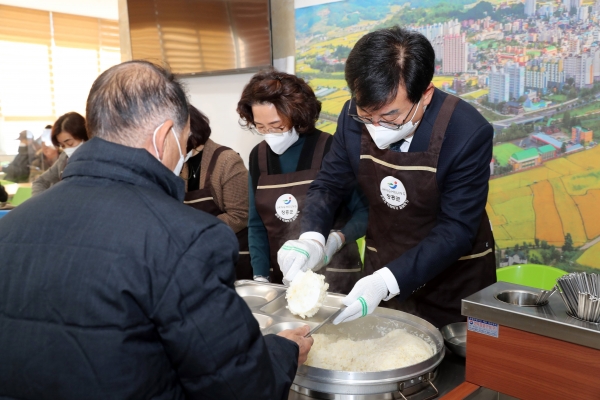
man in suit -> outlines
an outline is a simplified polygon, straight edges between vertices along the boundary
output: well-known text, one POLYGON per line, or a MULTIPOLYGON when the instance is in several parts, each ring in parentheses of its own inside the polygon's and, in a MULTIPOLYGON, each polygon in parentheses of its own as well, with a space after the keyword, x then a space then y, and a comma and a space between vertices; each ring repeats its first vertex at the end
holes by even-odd
POLYGON ((464 320, 460 311, 461 299, 495 282, 494 240, 485 210, 488 191, 489 163, 492 157, 493 128, 472 106, 435 88, 432 83, 435 57, 433 47, 423 35, 397 27, 370 32, 359 40, 347 59, 345 75, 352 97, 340 114, 334 141, 317 178, 311 185, 302 219, 302 234, 298 240, 289 241, 279 252, 278 260, 288 280, 292 280, 299 270, 311 269, 322 264, 324 238, 329 231, 333 212, 342 197, 357 180, 370 202, 369 219, 366 240, 365 271, 372 274, 358 281, 344 302, 348 307, 333 323, 348 321, 369 314, 383 301, 395 300, 384 305, 406 311, 422 317, 439 327, 449 323, 464 320))

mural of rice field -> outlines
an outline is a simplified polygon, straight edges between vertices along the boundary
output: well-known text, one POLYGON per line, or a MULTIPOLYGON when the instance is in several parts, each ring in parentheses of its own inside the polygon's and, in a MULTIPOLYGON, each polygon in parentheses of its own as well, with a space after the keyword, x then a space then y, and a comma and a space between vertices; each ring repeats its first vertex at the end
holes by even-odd
POLYGON ((487 211, 493 226, 497 247, 497 267, 521 263, 536 263, 556 266, 569 271, 598 271, 600 267, 600 150, 597 146, 600 132, 600 2, 585 1, 578 7, 568 8, 559 0, 540 2, 521 2, 457 0, 452 2, 433 0, 414 2, 399 0, 347 0, 296 9, 296 73, 308 81, 323 105, 318 129, 334 134, 339 113, 350 96, 344 77, 345 60, 356 41, 369 31, 397 24, 423 33, 433 45, 436 55, 436 73, 432 81, 436 87, 460 97, 474 106, 494 127, 495 135, 487 211), (447 47, 455 49, 454 53, 443 50, 447 47))

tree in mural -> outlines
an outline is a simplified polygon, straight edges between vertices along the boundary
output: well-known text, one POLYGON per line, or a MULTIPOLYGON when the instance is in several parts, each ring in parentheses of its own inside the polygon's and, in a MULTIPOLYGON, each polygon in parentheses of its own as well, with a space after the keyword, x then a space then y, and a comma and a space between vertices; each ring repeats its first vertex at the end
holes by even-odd
POLYGON ((573 241, 572 237, 570 233, 567 233, 565 236, 565 242, 563 246, 562 247, 563 252, 569 251, 573 251, 574 249, 573 245, 573 241))

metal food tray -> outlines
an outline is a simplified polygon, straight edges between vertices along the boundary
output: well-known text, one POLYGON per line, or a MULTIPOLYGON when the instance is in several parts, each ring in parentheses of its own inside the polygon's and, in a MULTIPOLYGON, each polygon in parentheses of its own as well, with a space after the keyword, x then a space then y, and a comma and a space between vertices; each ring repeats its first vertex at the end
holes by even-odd
POLYGON ((287 301, 285 297, 286 287, 282 285, 267 283, 257 282, 249 280, 240 280, 235 282, 235 289, 239 296, 242 297, 251 310, 252 314, 258 322, 261 331, 263 335, 270 334, 276 334, 287 329, 293 329, 304 325, 308 325, 312 332, 316 331, 330 319, 342 306, 342 299, 346 296, 328 292, 324 303, 318 312, 312 317, 303 319, 300 317, 292 314, 287 308, 287 301))

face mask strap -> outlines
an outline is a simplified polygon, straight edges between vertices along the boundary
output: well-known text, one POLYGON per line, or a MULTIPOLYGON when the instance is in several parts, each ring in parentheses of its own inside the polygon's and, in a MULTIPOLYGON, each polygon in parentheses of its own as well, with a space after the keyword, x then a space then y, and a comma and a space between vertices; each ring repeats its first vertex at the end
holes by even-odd
POLYGON ((418 108, 420 104, 420 102, 422 98, 421 98, 417 104, 417 106, 415 108, 415 112, 414 112, 412 117, 411 117, 410 121, 414 126, 414 124, 413 120, 418 110, 418 108))
POLYGON ((154 130, 153 137, 153 144, 158 160, 162 162, 162 161, 159 154, 156 143, 156 135, 158 130, 163 126, 165 122, 163 122, 154 130))

